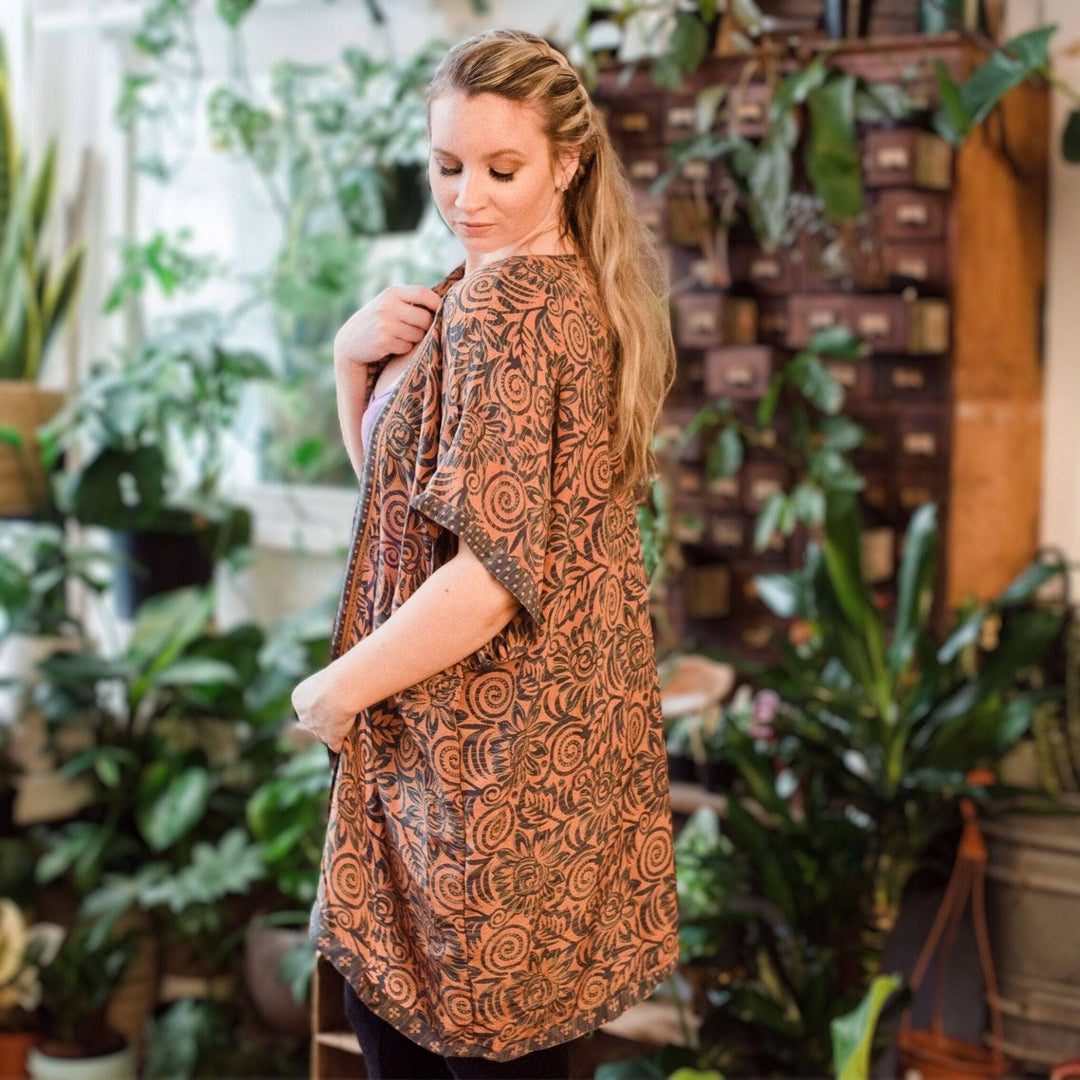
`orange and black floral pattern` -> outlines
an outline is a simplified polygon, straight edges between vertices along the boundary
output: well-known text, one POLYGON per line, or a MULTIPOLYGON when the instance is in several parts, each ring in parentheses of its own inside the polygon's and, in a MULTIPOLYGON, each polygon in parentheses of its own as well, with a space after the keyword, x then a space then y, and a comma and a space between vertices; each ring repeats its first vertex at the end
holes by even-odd
MULTIPOLYGON (((333 765, 329 823, 309 935, 369 1007, 414 1041, 439 1054, 506 1061, 592 1031, 650 994, 678 965, 678 917, 668 780, 646 581, 632 495, 612 498, 609 449, 614 422, 614 339, 587 263, 578 255, 519 255, 499 260, 466 277, 462 263, 434 288, 442 298, 430 328, 376 422, 362 470, 349 562, 334 628, 332 659, 382 624, 464 541, 522 605, 502 630, 473 655, 361 712, 333 765)), ((381 365, 369 365, 364 407, 381 365)))

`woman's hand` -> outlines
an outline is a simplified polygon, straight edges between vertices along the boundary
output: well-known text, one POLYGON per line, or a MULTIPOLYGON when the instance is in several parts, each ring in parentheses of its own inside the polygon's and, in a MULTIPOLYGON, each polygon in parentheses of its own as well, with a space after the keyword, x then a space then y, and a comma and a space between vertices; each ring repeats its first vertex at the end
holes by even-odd
POLYGON ((335 364, 352 363, 364 364, 410 351, 423 339, 432 322, 441 297, 432 290, 422 286, 389 286, 350 317, 336 333, 333 352, 335 364))
POLYGON ((335 753, 340 753, 344 741, 356 720, 356 714, 342 700, 340 692, 340 680, 331 664, 313 674, 296 686, 290 698, 297 715, 299 726, 311 732, 335 753))

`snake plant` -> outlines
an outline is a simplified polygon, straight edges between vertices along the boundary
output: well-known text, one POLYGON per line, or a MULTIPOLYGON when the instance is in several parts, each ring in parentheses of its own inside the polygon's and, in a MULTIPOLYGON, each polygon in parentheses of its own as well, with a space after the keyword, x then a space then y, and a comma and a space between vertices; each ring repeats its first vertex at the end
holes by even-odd
POLYGON ((79 241, 68 246, 55 270, 41 240, 55 185, 56 139, 50 139, 36 175, 29 181, 27 162, 19 146, 9 92, 10 78, 3 41, 0 37, 0 378, 36 381, 45 350, 73 302, 80 280, 84 249, 79 241))

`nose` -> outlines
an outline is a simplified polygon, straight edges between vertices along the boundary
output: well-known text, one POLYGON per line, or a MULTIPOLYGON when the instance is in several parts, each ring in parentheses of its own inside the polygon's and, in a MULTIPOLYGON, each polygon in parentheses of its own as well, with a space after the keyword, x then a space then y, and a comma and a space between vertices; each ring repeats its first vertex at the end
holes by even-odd
POLYGON ((469 173, 463 169, 462 174, 458 177, 459 183, 459 189, 454 205, 464 217, 473 217, 484 204, 484 199, 482 189, 482 177, 476 173, 469 173))

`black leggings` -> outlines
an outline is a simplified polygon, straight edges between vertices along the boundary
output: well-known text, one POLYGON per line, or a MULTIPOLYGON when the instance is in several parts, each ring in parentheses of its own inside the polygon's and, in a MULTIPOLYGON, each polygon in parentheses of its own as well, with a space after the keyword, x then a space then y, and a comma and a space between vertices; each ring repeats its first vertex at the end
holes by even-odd
POLYGON ((562 1043, 504 1062, 476 1057, 444 1057, 417 1044, 396 1029, 362 1002, 349 982, 344 982, 344 1002, 346 1015, 359 1040, 369 1080, 507 1080, 568 1080, 568 1043, 562 1043))

